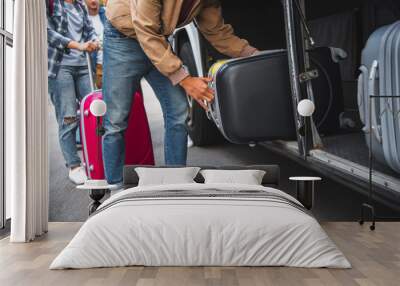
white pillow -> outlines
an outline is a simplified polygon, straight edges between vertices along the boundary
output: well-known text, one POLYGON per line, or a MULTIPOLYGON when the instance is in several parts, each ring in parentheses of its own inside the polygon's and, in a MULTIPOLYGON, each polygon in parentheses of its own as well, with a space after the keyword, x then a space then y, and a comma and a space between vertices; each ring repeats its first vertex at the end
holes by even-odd
POLYGON ((264 176, 267 172, 260 170, 217 170, 207 169, 200 172, 204 178, 206 184, 215 183, 229 183, 238 184, 257 185, 261 185, 264 176))
POLYGON ((197 175, 200 169, 201 168, 195 167, 169 168, 156 168, 137 167, 135 170, 139 177, 139 186, 159 185, 172 184, 176 184, 195 183, 194 179, 197 175))

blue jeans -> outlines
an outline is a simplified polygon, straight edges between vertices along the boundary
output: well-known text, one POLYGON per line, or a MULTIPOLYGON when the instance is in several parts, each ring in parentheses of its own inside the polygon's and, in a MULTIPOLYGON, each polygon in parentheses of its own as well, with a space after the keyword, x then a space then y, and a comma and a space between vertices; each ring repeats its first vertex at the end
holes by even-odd
POLYGON ((181 87, 172 85, 169 79, 160 73, 154 66, 144 52, 137 40, 127 37, 114 28, 107 20, 104 27, 103 64, 103 96, 107 106, 107 112, 104 119, 105 134, 103 138, 103 153, 105 172, 108 183, 117 184, 122 182, 122 173, 125 157, 124 131, 127 127, 129 114, 134 92, 140 88, 140 80, 144 77, 152 87, 160 103, 162 109, 165 129, 164 144, 165 164, 170 165, 185 165, 187 153, 187 131, 185 123, 187 118, 188 106, 186 95, 181 87))
POLYGON ((59 142, 67 167, 72 168, 80 165, 81 161, 78 155, 76 145, 76 134, 79 122, 79 118, 77 114, 78 105, 77 100, 80 100, 91 91, 88 69, 86 66, 61 66, 56 78, 49 78, 49 90, 50 98, 55 108, 56 117, 58 125, 59 142))

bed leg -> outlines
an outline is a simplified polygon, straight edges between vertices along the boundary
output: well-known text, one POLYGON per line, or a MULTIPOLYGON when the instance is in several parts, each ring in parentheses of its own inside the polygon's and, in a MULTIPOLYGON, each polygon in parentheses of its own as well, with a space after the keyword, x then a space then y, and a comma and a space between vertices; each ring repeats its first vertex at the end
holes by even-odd
POLYGON ((106 190, 104 189, 93 189, 89 191, 89 196, 93 201, 89 206, 89 215, 90 215, 97 210, 101 203, 100 200, 105 196, 106 190))

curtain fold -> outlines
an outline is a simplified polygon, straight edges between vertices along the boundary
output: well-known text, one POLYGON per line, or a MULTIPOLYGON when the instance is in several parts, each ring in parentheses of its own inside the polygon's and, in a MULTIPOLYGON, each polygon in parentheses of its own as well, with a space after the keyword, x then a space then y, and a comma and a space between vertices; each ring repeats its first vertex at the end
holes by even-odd
POLYGON ((6 132, 6 162, 8 170, 6 174, 6 187, 11 189, 11 242, 26 242, 30 241, 46 232, 48 228, 48 136, 47 131, 48 109, 47 100, 48 96, 47 77, 47 25, 45 0, 20 0, 15 2, 14 29, 14 46, 13 50, 14 64, 12 79, 13 93, 6 100, 7 109, 6 114, 7 127, 6 132))

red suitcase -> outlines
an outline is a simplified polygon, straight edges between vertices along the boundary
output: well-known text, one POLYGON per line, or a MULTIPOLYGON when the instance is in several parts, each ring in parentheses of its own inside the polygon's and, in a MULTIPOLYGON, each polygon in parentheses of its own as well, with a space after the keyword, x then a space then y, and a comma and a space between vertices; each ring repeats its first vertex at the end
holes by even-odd
MULTIPOLYGON (((89 180, 105 180, 102 153, 102 136, 101 131, 102 118, 95 117, 90 110, 90 106, 92 102, 99 99, 102 100, 102 95, 101 90, 97 90, 84 97, 80 105, 80 128, 83 151, 84 166, 89 180)), ((154 165, 154 157, 151 136, 146 113, 141 92, 135 92, 133 101, 129 118, 128 128, 125 132, 125 144, 130 147, 126 149, 125 164, 150 165, 154 165)))

